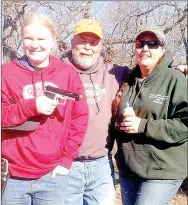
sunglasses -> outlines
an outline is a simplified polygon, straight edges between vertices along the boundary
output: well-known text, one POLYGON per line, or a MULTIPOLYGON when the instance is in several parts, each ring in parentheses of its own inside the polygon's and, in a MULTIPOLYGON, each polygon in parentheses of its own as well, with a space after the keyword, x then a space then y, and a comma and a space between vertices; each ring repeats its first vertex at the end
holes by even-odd
POLYGON ((145 45, 147 45, 149 49, 157 49, 160 45, 161 47, 161 43, 158 41, 145 41, 140 40, 136 41, 136 48, 139 49, 144 48, 145 45))

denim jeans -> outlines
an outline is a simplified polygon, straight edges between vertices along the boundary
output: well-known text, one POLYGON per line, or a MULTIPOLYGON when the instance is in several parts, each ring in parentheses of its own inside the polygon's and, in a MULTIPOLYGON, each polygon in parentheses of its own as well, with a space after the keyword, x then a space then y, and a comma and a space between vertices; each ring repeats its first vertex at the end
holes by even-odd
POLYGON ((154 180, 140 179, 128 178, 120 173, 119 178, 120 178, 121 192, 123 205, 170 205, 170 203, 173 199, 182 183, 183 180, 154 180))
POLYGON ((69 173, 69 180, 68 193, 66 201, 66 205, 114 205, 115 197, 114 174, 113 164, 111 158, 107 156, 92 160, 74 161, 69 173))
POLYGON ((2 205, 56 205, 65 205, 65 201, 64 203, 67 188, 68 184, 68 175, 58 175, 53 179, 50 178, 51 174, 50 172, 39 179, 34 180, 20 179, 11 178, 9 179, 4 193, 2 199, 2 205))

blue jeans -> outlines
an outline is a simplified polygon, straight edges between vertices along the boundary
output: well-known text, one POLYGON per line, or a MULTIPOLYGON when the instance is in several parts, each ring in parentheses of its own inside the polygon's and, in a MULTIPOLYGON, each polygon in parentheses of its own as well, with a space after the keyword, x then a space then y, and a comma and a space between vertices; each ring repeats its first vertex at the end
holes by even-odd
POLYGON ((68 176, 66 175, 58 175, 53 179, 50 178, 51 174, 50 172, 39 179, 33 180, 30 179, 28 180, 25 179, 23 180, 12 178, 9 179, 2 198, 2 205, 15 205, 13 204, 20 205, 65 205, 65 201, 64 203, 67 188, 68 184, 68 176))
POLYGON ((156 180, 138 179, 128 178, 120 173, 119 178, 120 178, 121 192, 123 205, 170 205, 170 203, 173 199, 182 183, 183 180, 156 180))
POLYGON ((66 201, 66 205, 114 205, 115 197, 114 174, 113 164, 111 158, 107 156, 101 158, 92 160, 74 161, 69 173, 69 180, 68 193, 66 201))

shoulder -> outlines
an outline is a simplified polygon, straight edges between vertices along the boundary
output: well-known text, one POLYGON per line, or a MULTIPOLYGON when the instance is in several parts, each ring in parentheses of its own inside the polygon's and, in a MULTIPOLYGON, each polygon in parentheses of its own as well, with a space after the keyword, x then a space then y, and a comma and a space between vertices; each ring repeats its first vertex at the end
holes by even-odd
POLYGON ((66 58, 70 59, 72 55, 72 50, 68 50, 68 51, 62 54, 61 59, 62 60, 66 59, 66 58))
POLYGON ((63 60, 65 59, 60 59, 55 56, 51 56, 51 59, 54 65, 55 63, 57 68, 58 67, 59 67, 60 65, 61 69, 65 69, 71 71, 71 72, 75 72, 75 69, 73 65, 67 61, 63 60))
POLYGON ((168 50, 167 50, 160 65, 161 66, 161 70, 160 75, 162 75, 161 79, 165 78, 172 81, 172 80, 179 81, 179 80, 186 81, 186 79, 183 73, 180 71, 176 69, 175 68, 174 64, 173 57, 172 53, 168 50))
POLYGON ((165 75, 163 73, 163 77, 161 77, 161 81, 163 79, 165 79, 167 83, 166 86, 169 86, 167 87, 173 89, 173 92, 179 92, 179 94, 181 93, 185 93, 183 94, 184 96, 186 92, 187 94, 187 80, 183 73, 180 72, 180 71, 170 68, 166 70, 165 75))
POLYGON ((166 71, 166 75, 167 75, 173 79, 175 79, 179 81, 179 80, 186 81, 186 78, 184 74, 180 71, 172 68, 168 68, 166 71))
POLYGON ((3 74, 5 72, 11 72, 9 71, 13 70, 13 68, 17 65, 15 64, 19 63, 17 58, 13 59, 13 60, 9 62, 4 62, 6 63, 2 64, 2 70, 3 74))
POLYGON ((11 66, 12 62, 7 62, 3 64, 2 65, 2 71, 6 70, 7 69, 11 68, 11 66))

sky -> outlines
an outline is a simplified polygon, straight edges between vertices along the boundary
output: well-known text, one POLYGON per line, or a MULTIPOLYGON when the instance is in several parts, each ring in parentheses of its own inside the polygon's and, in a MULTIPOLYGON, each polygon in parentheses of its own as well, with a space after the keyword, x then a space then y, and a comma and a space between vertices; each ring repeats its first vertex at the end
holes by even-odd
POLYGON ((109 2, 110 1, 92 1, 91 12, 93 18, 97 18, 101 15, 103 15, 105 9, 109 2))

